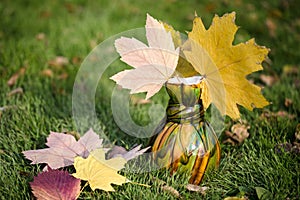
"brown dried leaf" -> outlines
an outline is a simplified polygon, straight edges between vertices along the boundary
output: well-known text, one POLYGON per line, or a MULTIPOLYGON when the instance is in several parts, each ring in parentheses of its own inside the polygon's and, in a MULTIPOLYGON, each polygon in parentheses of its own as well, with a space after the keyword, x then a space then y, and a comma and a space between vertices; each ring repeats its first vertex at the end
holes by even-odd
POLYGON ((164 185, 160 187, 163 189, 161 190, 168 192, 178 198, 180 198, 180 193, 174 188, 170 186, 164 185))
POLYGON ((67 75, 69 74, 65 72, 61 74, 58 76, 59 81, 60 80, 64 80, 67 79, 69 75, 67 75))
POLYGON ((290 152, 288 153, 300 154, 300 143, 295 142, 292 144, 287 142, 285 143, 281 143, 276 145, 275 148, 275 152, 277 153, 290 152))
POLYGON ((296 142, 293 142, 293 146, 292 151, 293 153, 300 154, 300 143, 296 142))
POLYGON ((26 67, 24 67, 20 68, 15 74, 13 74, 7 82, 8 86, 12 86, 15 85, 15 84, 20 76, 24 75, 26 70, 26 67))
POLYGON ((186 187, 186 189, 193 192, 197 192, 203 194, 201 195, 205 195, 206 194, 206 190, 207 190, 210 188, 205 186, 201 187, 197 185, 191 184, 187 184, 186 187))
POLYGON ((39 33, 34 37, 39 41, 41 41, 45 40, 46 36, 45 33, 39 33))
POLYGON ((60 68, 68 64, 69 64, 69 62, 68 58, 61 56, 57 56, 57 57, 53 59, 48 62, 48 65, 56 68, 60 68))
POLYGON ((272 18, 267 18, 265 23, 268 29, 269 33, 269 34, 271 37, 275 37, 276 35, 277 25, 272 18))
POLYGON ((292 114, 290 114, 285 111, 279 111, 275 113, 267 110, 265 111, 261 114, 260 119, 266 119, 279 118, 279 117, 284 118, 294 119, 296 116, 292 114))
POLYGON ((278 81, 278 77, 274 76, 267 75, 261 74, 260 77, 261 81, 263 81, 267 86, 271 86, 278 81))
POLYGON ((75 12, 77 8, 75 4, 71 3, 65 3, 64 6, 69 13, 74 13, 75 12))
POLYGON ((207 4, 206 3, 205 10, 209 13, 214 13, 217 7, 217 6, 215 2, 211 2, 207 4))
POLYGON ((82 61, 82 59, 80 57, 76 56, 72 58, 72 64, 77 65, 79 65, 82 61))
POLYGON ((160 187, 163 191, 170 192, 170 193, 178 198, 180 198, 181 197, 179 192, 177 191, 179 190, 177 190, 171 186, 167 185, 168 184, 164 181, 156 177, 151 176, 151 180, 154 182, 156 182, 159 187, 160 185, 160 187))
POLYGON ((227 138, 223 143, 229 143, 233 145, 240 145, 245 139, 249 137, 249 134, 248 129, 251 127, 248 125, 242 124, 240 123, 236 123, 238 124, 234 124, 231 128, 231 131, 225 131, 225 136, 226 134, 227 138))
POLYGON ((44 76, 47 77, 53 77, 53 71, 50 69, 45 69, 40 73, 44 76))
POLYGON ((14 89, 7 94, 8 97, 18 94, 23 94, 23 89, 21 87, 17 87, 19 88, 14 89))
POLYGON ((44 19, 47 19, 51 17, 52 15, 52 13, 50 11, 46 10, 42 11, 39 13, 39 15, 40 17, 44 19))
POLYGON ((293 103, 292 99, 286 98, 285 101, 284 105, 287 107, 288 107, 293 104, 293 103))
POLYGON ((293 119, 297 116, 288 113, 285 111, 278 111, 275 115, 279 117, 286 117, 290 119, 293 119))

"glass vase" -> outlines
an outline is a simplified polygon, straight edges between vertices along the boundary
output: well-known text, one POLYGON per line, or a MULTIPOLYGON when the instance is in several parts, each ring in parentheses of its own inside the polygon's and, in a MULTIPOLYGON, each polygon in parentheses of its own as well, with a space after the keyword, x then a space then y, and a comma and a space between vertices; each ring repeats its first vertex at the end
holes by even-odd
POLYGON ((157 131, 158 133, 152 145, 153 158, 155 163, 160 166, 169 168, 172 174, 177 171, 190 173, 189 183, 199 185, 205 172, 210 169, 216 168, 219 164, 221 151, 217 136, 209 123, 205 120, 204 116, 205 112, 203 106, 201 98, 201 76, 193 76, 195 77, 183 78, 174 78, 168 81, 165 86, 168 94, 170 98, 168 104, 166 111, 166 120, 164 125, 157 131))

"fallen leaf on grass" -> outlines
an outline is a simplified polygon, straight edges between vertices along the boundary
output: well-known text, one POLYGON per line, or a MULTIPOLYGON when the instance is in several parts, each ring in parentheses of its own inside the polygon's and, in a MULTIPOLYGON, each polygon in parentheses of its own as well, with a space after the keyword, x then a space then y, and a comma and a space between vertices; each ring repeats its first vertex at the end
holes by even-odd
POLYGON ((163 189, 161 190, 168 192, 174 196, 178 198, 180 197, 180 193, 174 188, 170 186, 164 185, 160 187, 163 189))
POLYGON ((145 148, 141 150, 140 151, 141 145, 139 145, 137 146, 129 151, 128 151, 123 147, 119 146, 115 146, 107 153, 107 157, 108 159, 118 157, 122 157, 127 161, 128 161, 140 155, 141 155, 149 149, 150 147, 145 148))
POLYGON ((26 70, 26 67, 24 67, 20 68, 15 74, 13 74, 7 82, 8 86, 12 86, 15 85, 15 84, 20 76, 24 75, 26 70))
POLYGON ((151 177, 152 181, 158 182, 157 183, 163 191, 165 191, 170 192, 170 193, 178 198, 181 197, 179 192, 174 188, 172 186, 166 185, 168 184, 164 181, 156 177, 152 177, 152 179, 151 177))
POLYGON ((260 77, 261 81, 265 83, 267 86, 271 86, 279 80, 278 77, 269 75, 261 74, 260 77))
POLYGON ((115 191, 111 184, 123 185, 121 184, 128 182, 125 176, 116 173, 123 168, 126 163, 125 159, 121 157, 118 157, 107 160, 105 158, 105 151, 102 149, 97 149, 92 151, 90 155, 85 159, 81 157, 76 157, 74 162, 74 166, 77 172, 72 175, 75 177, 83 180, 87 180, 92 190, 99 189, 106 191, 115 191))
POLYGON ((65 72, 61 74, 58 76, 59 81, 60 80, 64 80, 67 79, 69 75, 67 75, 69 74, 65 72))
POLYGON ((69 13, 73 13, 77 10, 77 6, 75 4, 71 3, 65 3, 64 6, 69 13))
POLYGON ((39 15, 42 19, 47 19, 51 17, 52 17, 52 13, 51 12, 47 10, 44 10, 40 12, 39 15))
POLYGON ((38 40, 41 41, 45 40, 46 36, 45 33, 39 33, 34 37, 38 40))
POLYGON ((49 171, 38 174, 38 176, 34 177, 34 181, 30 183, 31 188, 34 195, 38 200, 73 200, 77 198, 80 192, 80 179, 78 179, 70 175, 67 171, 53 170, 49 170, 49 171))
POLYGON ((203 194, 201 195, 205 195, 206 194, 206 190, 207 190, 210 188, 205 186, 201 187, 197 185, 191 184, 187 184, 186 187, 186 189, 193 192, 197 192, 203 194))
POLYGON ((68 64, 69 64, 69 62, 68 58, 61 56, 57 56, 57 57, 53 59, 48 62, 48 65, 53 67, 60 68, 68 64))
POLYGON ((99 136, 90 128, 77 142, 72 135, 69 135, 61 133, 51 132, 47 139, 46 145, 50 148, 35 150, 22 151, 26 158, 33 162, 30 164, 46 163, 53 169, 55 169, 71 165, 74 163, 74 159, 77 155, 86 158, 92 150, 102 147, 102 139, 99 139, 99 136))
POLYGON ((206 3, 205 10, 206 12, 210 13, 214 13, 217 7, 216 2, 211 2, 207 4, 206 3))
POLYGON ((279 112, 275 113, 275 116, 282 117, 286 117, 290 119, 293 119, 297 116, 287 113, 289 112, 283 111, 277 111, 279 112))
POLYGON ((275 22, 272 18, 267 18, 265 22, 266 25, 269 32, 269 35, 272 37, 276 37, 277 24, 275 22))
POLYGON ((281 154, 279 153, 287 152, 291 153, 300 154, 300 143, 295 142, 292 144, 288 142, 285 143, 277 144, 274 149, 275 149, 275 152, 281 154))
POLYGON ((75 57, 72 57, 72 64, 76 65, 80 65, 82 61, 83 60, 79 57, 77 56, 73 56, 75 57))
POLYGON ((267 110, 263 112, 260 117, 262 119, 266 119, 268 120, 274 118, 283 118, 294 119, 296 116, 292 114, 287 113, 289 112, 284 111, 272 112, 267 110))
POLYGON ((44 76, 47 77, 53 77, 53 71, 50 69, 45 69, 40 73, 44 76))
POLYGON ((293 103, 292 99, 286 98, 285 97, 285 101, 284 105, 287 107, 291 106, 293 103))
POLYGON ((245 139, 249 137, 249 133, 248 130, 250 127, 250 126, 243 124, 237 123, 239 124, 234 124, 231 128, 231 132, 229 131, 225 131, 225 136, 226 134, 227 138, 223 143, 229 143, 233 145, 240 145, 245 139))
POLYGON ((18 94, 23 94, 23 89, 21 87, 17 87, 19 88, 14 89, 7 94, 8 97, 18 94))

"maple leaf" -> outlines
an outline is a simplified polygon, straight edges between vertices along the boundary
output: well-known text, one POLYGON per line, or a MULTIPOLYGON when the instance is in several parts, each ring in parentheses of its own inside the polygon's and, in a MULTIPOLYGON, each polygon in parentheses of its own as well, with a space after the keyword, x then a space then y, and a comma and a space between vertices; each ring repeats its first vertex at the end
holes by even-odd
POLYGON ((113 158, 108 160, 105 159, 105 151, 102 149, 97 149, 92 151, 90 155, 85 159, 81 157, 76 157, 74 162, 74 166, 77 172, 73 174, 73 176, 82 180, 87 180, 92 190, 101 189, 107 191, 114 191, 113 186, 112 188, 111 183, 119 185, 126 183, 126 177, 123 176, 117 173, 120 169, 124 168, 126 161, 124 158, 120 157, 113 158))
MULTIPOLYGON (((182 51, 180 51, 180 55, 178 61, 178 63, 176 67, 176 75, 182 77, 190 77, 194 76, 199 75, 199 74, 187 60, 185 57, 185 56, 182 51)), ((182 40, 180 32, 175 30, 172 26, 166 23, 162 22, 166 30, 171 33, 172 37, 175 47, 181 47, 183 44, 183 40, 182 40)))
POLYGON ((23 151, 22 153, 24 154, 26 158, 33 162, 30 164, 47 163, 53 170, 58 168, 67 166, 72 165, 76 156, 87 157, 92 150, 102 147, 102 139, 99 139, 99 136, 90 128, 77 142, 72 135, 65 134, 61 133, 51 132, 47 139, 47 143, 46 144, 49 148, 44 149, 23 151))
POLYGON ((52 170, 50 169, 49 171, 38 174, 38 176, 34 177, 34 181, 30 183, 31 188, 34 195, 37 199, 46 200, 73 200, 77 198, 80 192, 80 179, 77 179, 72 176, 66 171, 56 170, 52 170))
POLYGON ((251 73, 263 69, 261 63, 265 58, 269 51, 267 48, 259 46, 251 39, 245 43, 241 43, 236 45, 232 45, 235 34, 238 28, 235 24, 235 11, 222 17, 215 16, 209 29, 206 30, 200 17, 195 17, 192 30, 188 35, 189 40, 183 45, 183 51, 187 59, 193 66, 204 78, 202 85, 202 98, 205 109, 212 103, 219 109, 222 115, 227 115, 234 119, 238 119, 240 115, 237 105, 238 104, 250 110, 254 107, 262 108, 270 103, 261 95, 261 88, 249 82, 245 77, 251 73))
POLYGON ((234 124, 231 128, 231 131, 225 131, 225 136, 226 134, 227 138, 223 143, 229 143, 233 145, 240 144, 242 144, 243 143, 245 139, 249 137, 249 133, 248 130, 250 127, 250 126, 245 124, 237 123, 238 124, 234 124))
POLYGON ((141 145, 139 145, 137 146, 129 151, 128 151, 123 147, 119 146, 115 146, 108 152, 107 157, 108 159, 118 157, 122 157, 127 161, 128 161, 140 155, 141 155, 147 151, 150 147, 145 148, 141 150, 141 145))
POLYGON ((121 56, 122 61, 135 68, 130 70, 125 70, 114 75, 110 78, 123 87, 131 90, 131 94, 142 92, 147 92, 146 99, 148 99, 159 91, 163 85, 173 74, 177 65, 179 54, 179 48, 175 49, 171 34, 170 32, 166 31, 163 24, 159 22, 148 14, 147 13, 146 28, 146 36, 149 46, 134 38, 121 37, 115 41, 115 46, 118 52, 121 56))

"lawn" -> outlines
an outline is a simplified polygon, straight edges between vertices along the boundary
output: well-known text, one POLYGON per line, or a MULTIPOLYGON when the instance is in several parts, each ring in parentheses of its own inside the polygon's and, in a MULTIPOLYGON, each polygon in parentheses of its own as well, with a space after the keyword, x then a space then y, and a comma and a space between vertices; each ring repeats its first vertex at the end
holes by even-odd
MULTIPOLYGON (((300 142, 295 135, 297 125, 300 121, 300 12, 297 0, 245 0, 191 1, 169 0, 162 2, 127 0, 114 0, 86 1, 82 0, 66 1, 42 1, 2 0, 0 4, 0 146, 0 199, 33 199, 29 183, 42 169, 42 165, 31 165, 21 152, 25 150, 45 148, 45 142, 50 131, 61 132, 79 131, 82 135, 87 129, 85 125, 79 126, 73 121, 72 100, 74 81, 82 63, 94 47, 112 36, 131 29, 144 27, 146 13, 150 13, 153 17, 165 21, 181 32, 190 31, 195 11, 201 16, 206 26, 210 25, 213 16, 235 11, 237 16, 236 23, 240 27, 235 39, 235 43, 243 42, 254 37, 257 43, 271 49, 269 57, 264 64, 264 70, 253 74, 249 78, 256 84, 264 87, 263 94, 272 103, 268 106, 251 112, 241 108, 242 118, 250 127, 250 136, 240 145, 223 144, 224 134, 220 137, 222 152, 220 167, 215 171, 208 172, 200 186, 208 187, 204 194, 188 191, 185 187, 188 181, 183 175, 169 176, 169 172, 162 170, 139 174, 124 172, 121 173, 134 182, 151 185, 151 188, 129 183, 122 186, 114 186, 116 192, 109 193, 99 190, 93 192, 87 187, 78 199, 142 199, 177 199, 176 195, 160 186, 161 181, 179 192, 182 199, 223 199, 231 196, 258 199, 257 189, 265 191, 270 199, 300 199, 300 142)), ((105 72, 98 86, 95 98, 98 121, 93 128, 105 134, 111 142, 128 148, 140 142, 145 147, 148 143, 148 139, 135 138, 124 133, 115 123, 111 109, 111 92, 115 85, 108 77, 127 66, 117 60, 105 72)), ((141 95, 134 96, 136 102, 131 105, 132 118, 138 123, 147 124, 150 119, 147 111, 151 105, 158 102, 167 102, 163 91, 149 103, 140 103, 141 95)), ((227 118, 225 128, 227 131, 234 122, 227 118)))

